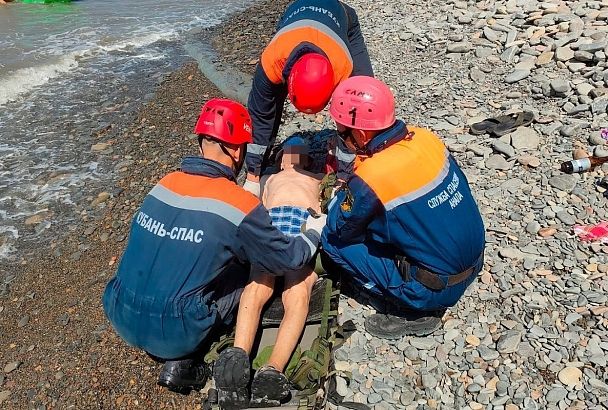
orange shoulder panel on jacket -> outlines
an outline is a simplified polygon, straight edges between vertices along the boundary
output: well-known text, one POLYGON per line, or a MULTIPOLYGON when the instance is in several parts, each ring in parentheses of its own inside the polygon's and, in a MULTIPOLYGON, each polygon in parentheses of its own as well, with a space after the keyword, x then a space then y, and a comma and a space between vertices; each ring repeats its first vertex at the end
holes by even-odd
POLYGON ((353 68, 352 59, 348 50, 344 48, 328 35, 317 29, 312 27, 297 27, 278 34, 263 51, 261 58, 262 67, 266 75, 272 83, 277 84, 283 82, 282 76, 284 67, 288 57, 297 46, 303 42, 309 42, 321 48, 332 64, 334 71, 334 81, 337 84, 346 79, 351 75, 353 68))
POLYGON ((355 165, 355 172, 376 194, 383 204, 387 203, 395 199, 415 192, 434 182, 444 174, 449 166, 448 154, 444 145, 436 135, 427 129, 408 127, 409 131, 414 133, 413 138, 403 140, 368 158, 357 157, 355 165))
POLYGON ((259 199, 236 184, 236 183, 225 178, 215 178, 199 175, 188 174, 183 172, 174 172, 162 178, 159 184, 177 194, 183 196, 215 199, 231 205, 247 214, 260 204, 259 199))

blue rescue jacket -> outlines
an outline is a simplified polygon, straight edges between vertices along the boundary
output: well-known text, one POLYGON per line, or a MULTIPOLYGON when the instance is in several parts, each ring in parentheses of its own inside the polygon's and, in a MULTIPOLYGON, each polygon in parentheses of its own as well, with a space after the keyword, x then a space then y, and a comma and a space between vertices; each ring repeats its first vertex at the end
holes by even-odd
POLYGON ((268 154, 277 135, 287 94, 287 81, 293 65, 301 56, 313 52, 325 55, 333 65, 335 86, 351 76, 360 75, 373 76, 373 70, 355 10, 340 1, 334 0, 296 0, 288 7, 278 23, 277 32, 262 54, 254 76, 247 106, 253 121, 253 144, 247 145, 246 168, 249 173, 260 175, 263 163, 268 154))
POLYGON ((345 243, 372 241, 392 246, 396 254, 404 255, 413 263, 441 275, 457 274, 473 266, 479 259, 485 245, 485 236, 482 218, 470 190, 466 177, 438 137, 428 130, 417 128, 408 128, 399 120, 392 128, 377 136, 371 141, 364 155, 358 155, 354 167, 354 175, 348 180, 348 189, 338 192, 335 204, 330 210, 325 234, 332 234, 345 243))
MULTIPOLYGON (((311 231, 292 237, 286 236, 271 224, 270 216, 259 200, 236 184, 233 172, 225 166, 213 161, 197 157, 188 157, 183 160, 181 170, 165 176, 148 194, 133 219, 128 243, 115 276, 108 285, 104 297, 104 306, 111 322, 119 334, 131 344, 158 356, 168 358, 172 353, 170 336, 177 329, 185 331, 181 338, 192 337, 191 346, 199 344, 218 319, 209 296, 218 280, 229 281, 236 279, 222 276, 227 268, 235 263, 241 263, 277 276, 301 268, 314 256, 320 237, 311 231)), ((244 269, 242 275, 249 275, 248 269, 244 269)))

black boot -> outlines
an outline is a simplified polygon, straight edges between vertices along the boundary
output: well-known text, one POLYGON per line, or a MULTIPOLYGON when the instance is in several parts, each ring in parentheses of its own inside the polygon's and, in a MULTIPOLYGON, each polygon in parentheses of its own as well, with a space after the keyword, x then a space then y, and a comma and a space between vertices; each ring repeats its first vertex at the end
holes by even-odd
POLYGON ((425 336, 431 334, 441 327, 441 320, 446 310, 440 310, 438 311, 431 311, 409 312, 401 316, 396 316, 389 314, 373 314, 365 319, 365 328, 367 332, 374 336, 385 339, 398 339, 406 335, 421 336, 425 336))
POLYGON ((199 390, 204 387, 210 374, 210 368, 204 363, 197 362, 192 359, 182 359, 184 360, 166 361, 159 376, 158 384, 180 394, 188 394, 192 390, 199 390))
POLYGON ((218 396, 218 401, 220 408, 229 410, 246 408, 249 404, 249 394, 248 387, 250 379, 250 364, 248 355, 242 348, 230 347, 222 351, 214 365, 213 375, 218 396))
POLYGON ((275 407, 280 406, 283 401, 289 396, 290 392, 289 388, 290 384, 285 375, 271 366, 262 366, 255 374, 252 382, 251 391, 251 406, 256 407, 275 407))

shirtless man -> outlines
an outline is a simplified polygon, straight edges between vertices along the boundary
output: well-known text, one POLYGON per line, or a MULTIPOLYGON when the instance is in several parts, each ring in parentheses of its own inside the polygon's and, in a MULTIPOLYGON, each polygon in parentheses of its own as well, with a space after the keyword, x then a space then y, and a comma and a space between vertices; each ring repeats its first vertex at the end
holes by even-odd
MULTIPOLYGON (((274 226, 278 227, 284 234, 295 236, 301 232, 301 227, 309 214, 308 207, 320 213, 319 196, 319 187, 323 174, 314 174, 305 170, 309 160, 307 142, 299 137, 293 137, 284 142, 281 163, 281 171, 266 178, 262 178, 262 202, 269 211, 274 226)), ((308 313, 309 301, 313 286, 318 277, 310 265, 299 271, 285 273, 285 285, 282 295, 284 310, 284 316, 279 328, 276 343, 267 364, 259 369, 254 376, 251 388, 251 401, 260 404, 272 404, 277 405, 289 395, 289 382, 283 373, 303 331, 308 313)), ((249 403, 249 393, 246 388, 249 381, 249 358, 260 321, 263 307, 270 299, 274 290, 275 276, 261 272, 252 272, 250 282, 245 288, 241 297, 237 319, 234 347, 224 350, 215 365, 214 375, 219 394, 220 404, 227 408, 246 407, 249 403), (226 374, 232 371, 233 375, 226 374)))

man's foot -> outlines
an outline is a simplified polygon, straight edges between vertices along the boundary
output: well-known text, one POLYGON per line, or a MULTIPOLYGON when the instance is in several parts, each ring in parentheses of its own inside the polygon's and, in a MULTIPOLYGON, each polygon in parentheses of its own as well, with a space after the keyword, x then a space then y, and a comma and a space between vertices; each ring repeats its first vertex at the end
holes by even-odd
POLYGON ((389 314, 373 314, 365 319, 365 330, 373 336, 385 339, 398 339, 406 335, 421 336, 425 336, 431 334, 441 327, 441 319, 446 310, 440 310, 438 311, 418 312, 414 314, 408 314, 403 317, 396 316, 389 314))
POLYGON ((263 366, 255 373, 251 388, 252 397, 251 398, 251 405, 256 406, 264 406, 269 407, 280 406, 281 402, 285 400, 289 396, 290 390, 289 388, 290 384, 285 375, 271 366, 263 366))
POLYGON ((199 390, 204 387, 210 374, 210 368, 204 363, 199 363, 191 359, 183 359, 185 360, 166 361, 159 376, 158 384, 174 392, 182 394, 188 394, 192 390, 199 390))
POLYGON ((213 375, 218 395, 218 402, 221 409, 240 409, 248 407, 249 403, 249 393, 247 388, 250 380, 250 366, 249 357, 245 350, 235 347, 228 347, 220 353, 219 357, 214 366, 213 375))

